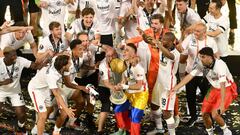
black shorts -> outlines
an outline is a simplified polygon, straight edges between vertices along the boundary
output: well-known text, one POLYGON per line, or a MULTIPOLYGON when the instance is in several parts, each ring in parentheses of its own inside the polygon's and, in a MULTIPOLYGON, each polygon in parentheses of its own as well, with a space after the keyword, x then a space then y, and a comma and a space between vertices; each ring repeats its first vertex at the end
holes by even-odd
POLYGON ((94 85, 95 88, 99 87, 98 86, 98 71, 97 69, 94 73, 86 77, 80 78, 75 78, 76 83, 79 85, 86 86, 87 84, 91 84, 94 85))
POLYGON ((42 10, 36 5, 35 0, 29 0, 29 4, 28 7, 29 13, 34 13, 39 12, 42 10))
POLYGON ((110 108, 111 104, 109 97, 110 99, 110 89, 109 89, 105 87, 99 86, 97 90, 99 94, 99 99, 101 102, 102 103, 101 112, 110 112, 110 108))

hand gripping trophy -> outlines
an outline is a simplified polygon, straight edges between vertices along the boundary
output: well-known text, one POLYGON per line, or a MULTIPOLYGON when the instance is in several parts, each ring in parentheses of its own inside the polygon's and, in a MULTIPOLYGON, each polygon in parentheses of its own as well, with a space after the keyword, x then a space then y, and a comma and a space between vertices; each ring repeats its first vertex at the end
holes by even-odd
MULTIPOLYGON (((126 69, 127 68, 125 62, 122 60, 118 58, 113 58, 115 59, 112 59, 110 63, 110 67, 112 71, 112 72, 120 74, 122 74, 126 69)), ((123 90, 117 91, 113 91, 112 89, 110 97, 110 101, 114 104, 123 104, 127 99, 127 98, 123 90)))

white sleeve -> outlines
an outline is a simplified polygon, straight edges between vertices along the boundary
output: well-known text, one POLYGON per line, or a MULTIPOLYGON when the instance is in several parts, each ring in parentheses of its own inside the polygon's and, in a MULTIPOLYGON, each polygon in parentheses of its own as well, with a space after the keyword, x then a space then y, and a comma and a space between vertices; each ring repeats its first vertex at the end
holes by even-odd
POLYGON ((35 42, 34 38, 33 37, 32 33, 28 32, 27 33, 26 38, 29 43, 31 44, 35 42))
POLYGON ((172 51, 171 52, 174 56, 174 63, 175 61, 177 65, 179 62, 180 57, 180 53, 175 49, 172 51))
POLYGON ((126 13, 126 11, 127 13, 129 9, 128 2, 129 1, 124 1, 126 2, 122 2, 120 8, 119 18, 120 17, 124 17, 126 13))
POLYGON ((1 36, 1 43, 0 41, 1 44, 0 45, 2 51, 3 49, 11 44, 10 37, 9 38, 10 34, 9 36, 10 33, 6 34, 5 34, 1 36))
POLYGON ((188 51, 190 40, 192 35, 189 35, 183 40, 182 45, 183 49, 184 49, 182 53, 180 54, 184 55, 188 55, 188 51))
POLYGON ((99 65, 99 69, 100 79, 103 80, 109 80, 108 73, 108 69, 103 66, 106 64, 102 63, 99 65))
POLYGON ((54 89, 58 88, 57 84, 58 78, 59 80, 59 77, 53 74, 49 73, 50 74, 47 74, 46 80, 48 81, 46 81, 49 87, 49 89, 54 89))
POLYGON ((144 80, 144 75, 145 73, 143 68, 139 65, 136 66, 138 66, 137 69, 136 71, 135 69, 136 73, 135 71, 136 79, 137 80, 144 80))
POLYGON ((208 37, 209 41, 210 39, 209 48, 210 46, 213 50, 214 54, 218 52, 218 49, 216 41, 211 37, 208 37))
POLYGON ((192 11, 191 14, 192 14, 190 18, 191 18, 192 25, 193 24, 197 22, 202 20, 201 19, 199 15, 199 14, 194 11, 192 11))
POLYGON ((209 13, 207 14, 202 18, 202 22, 205 24, 207 24, 209 22, 210 18, 210 14, 209 13))
POLYGON ((224 32, 229 29, 229 24, 230 26, 229 19, 225 17, 224 16, 221 22, 218 26, 219 29, 223 32, 224 32))
POLYGON ((46 52, 48 48, 46 43, 46 39, 44 39, 49 37, 45 37, 39 44, 38 49, 38 53, 45 53, 46 52))
POLYGON ((197 76, 201 73, 199 69, 197 68, 193 70, 189 73, 193 76, 197 76))
POLYGON ((31 66, 32 61, 31 61, 27 59, 22 57, 18 57, 20 61, 23 66, 23 67, 28 68, 31 66))
POLYGON ((222 82, 227 82, 226 77, 227 79, 227 74, 226 70, 227 72, 226 68, 228 67, 224 64, 224 62, 220 63, 218 63, 220 64, 216 66, 216 70, 219 80, 220 84, 222 82))

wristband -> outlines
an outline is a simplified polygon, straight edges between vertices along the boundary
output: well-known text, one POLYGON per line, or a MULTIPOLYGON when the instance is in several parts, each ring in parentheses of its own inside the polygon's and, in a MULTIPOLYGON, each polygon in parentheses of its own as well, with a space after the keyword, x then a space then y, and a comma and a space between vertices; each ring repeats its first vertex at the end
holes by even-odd
POLYGON ((121 84, 121 85, 125 91, 126 90, 129 89, 129 85, 121 84))

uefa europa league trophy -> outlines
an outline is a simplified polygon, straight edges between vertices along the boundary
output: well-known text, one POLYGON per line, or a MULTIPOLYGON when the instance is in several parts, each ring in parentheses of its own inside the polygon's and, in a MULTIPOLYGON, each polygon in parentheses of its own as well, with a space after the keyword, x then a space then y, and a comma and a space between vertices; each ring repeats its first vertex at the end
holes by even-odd
MULTIPOLYGON (((110 67, 112 72, 116 73, 121 74, 127 69, 127 67, 124 61, 118 58, 114 58, 116 59, 112 59, 110 63, 110 67)), ((123 104, 127 99, 127 98, 123 90, 117 91, 115 91, 111 90, 110 101, 114 104, 123 104)))

